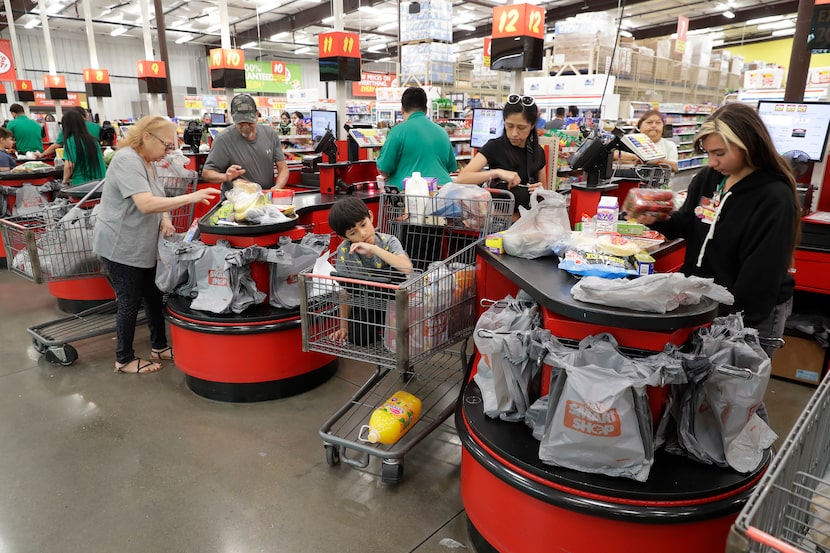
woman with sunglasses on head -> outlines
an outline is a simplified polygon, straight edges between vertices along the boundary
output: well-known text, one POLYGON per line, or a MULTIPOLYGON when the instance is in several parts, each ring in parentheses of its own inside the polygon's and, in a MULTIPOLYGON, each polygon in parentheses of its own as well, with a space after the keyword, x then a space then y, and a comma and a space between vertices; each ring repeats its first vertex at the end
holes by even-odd
POLYGON ((785 322, 790 313, 795 280, 790 272, 795 246, 799 243, 800 221, 796 183, 788 163, 777 153, 766 127, 754 109, 744 104, 732 103, 720 108, 702 124, 693 141, 696 151, 708 153, 709 163, 692 179, 684 205, 664 221, 655 221, 652 215, 640 215, 637 220, 664 234, 669 238, 685 237, 686 249, 682 270, 684 274, 710 278, 730 291, 735 297, 734 305, 720 307, 720 315, 742 311, 745 324, 758 330, 761 344, 770 358, 780 344, 785 322))
POLYGON ((476 155, 457 177, 456 182, 462 183, 488 185, 492 187, 509 190, 514 196, 516 209, 521 206, 529 208, 530 194, 546 181, 546 162, 544 152, 539 143, 536 127, 540 115, 533 97, 511 94, 503 109, 504 130, 501 137, 492 139, 480 149, 476 155))
POLYGON ((207 188, 175 197, 167 197, 162 183, 158 178, 154 162, 159 161, 176 148, 177 126, 167 119, 159 116, 147 116, 132 126, 124 139, 119 140, 118 148, 108 168, 93 234, 93 251, 102 258, 108 272, 110 282, 116 294, 116 352, 115 372, 130 373, 148 373, 160 370, 163 366, 157 361, 174 359, 172 350, 168 345, 162 309, 162 294, 155 285, 155 272, 158 235, 169 236, 175 232, 168 212, 193 203, 209 204, 211 199, 219 194, 219 189, 207 188), (150 361, 135 356, 133 345, 137 315, 142 302, 149 322, 151 344, 150 361))

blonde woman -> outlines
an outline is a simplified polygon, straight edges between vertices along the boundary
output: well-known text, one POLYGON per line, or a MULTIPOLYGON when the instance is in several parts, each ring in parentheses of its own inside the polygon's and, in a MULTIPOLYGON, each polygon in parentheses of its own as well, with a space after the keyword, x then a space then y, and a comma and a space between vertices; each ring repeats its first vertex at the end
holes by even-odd
POLYGON ((166 197, 163 185, 158 179, 154 162, 162 159, 176 147, 177 127, 167 119, 159 116, 150 116, 142 119, 132 126, 125 138, 119 141, 118 148, 108 168, 93 236, 93 252, 102 257, 108 271, 110 282, 116 294, 117 313, 116 318, 116 352, 115 373, 148 373, 160 370, 163 366, 157 361, 174 359, 172 350, 168 345, 162 309, 162 294, 155 285, 157 242, 160 234, 168 236, 174 232, 168 212, 177 208, 194 203, 209 204, 211 199, 219 194, 218 190, 209 188, 174 197, 166 197), (133 345, 137 315, 143 301, 149 323, 151 343, 150 361, 135 356, 133 345))

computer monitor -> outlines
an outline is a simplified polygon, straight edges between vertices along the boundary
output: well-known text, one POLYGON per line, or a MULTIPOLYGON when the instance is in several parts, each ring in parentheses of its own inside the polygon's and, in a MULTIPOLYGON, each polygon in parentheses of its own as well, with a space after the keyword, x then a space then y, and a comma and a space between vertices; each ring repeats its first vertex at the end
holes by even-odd
POLYGON ((211 120, 211 124, 220 124, 224 125, 226 122, 224 113, 212 113, 210 114, 211 120))
POLYGON ((476 148, 482 148, 490 139, 502 136, 504 124, 502 110, 498 109, 474 108, 473 110, 471 136, 471 147, 476 148))
POLYGON ((336 136, 337 130, 337 112, 324 110, 311 110, 311 126, 312 142, 316 145, 322 138, 326 132, 329 131, 336 136))
POLYGON ((336 163, 337 149, 335 136, 331 130, 326 130, 313 149, 316 154, 325 154, 329 163, 336 163))
POLYGON ((758 104, 758 114, 765 124, 769 132, 776 150, 781 154, 791 151, 804 151, 812 161, 822 161, 827 145, 830 126, 830 104, 819 102, 792 102, 768 100, 761 100, 758 104))
POLYGON ((319 79, 324 82, 329 81, 361 81, 361 58, 348 58, 342 57, 320 58, 318 63, 319 71, 319 79))

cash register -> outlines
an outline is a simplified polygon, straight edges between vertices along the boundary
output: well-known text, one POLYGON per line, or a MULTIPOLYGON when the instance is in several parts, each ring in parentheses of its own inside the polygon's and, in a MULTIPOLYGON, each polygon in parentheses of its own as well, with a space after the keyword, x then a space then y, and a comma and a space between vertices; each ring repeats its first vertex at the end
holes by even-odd
POLYGON ((315 145, 314 150, 314 154, 303 156, 302 160, 301 179, 301 184, 310 187, 319 187, 320 173, 319 165, 323 160, 323 156, 325 155, 327 163, 336 163, 337 155, 337 146, 335 138, 331 131, 327 130, 315 145))

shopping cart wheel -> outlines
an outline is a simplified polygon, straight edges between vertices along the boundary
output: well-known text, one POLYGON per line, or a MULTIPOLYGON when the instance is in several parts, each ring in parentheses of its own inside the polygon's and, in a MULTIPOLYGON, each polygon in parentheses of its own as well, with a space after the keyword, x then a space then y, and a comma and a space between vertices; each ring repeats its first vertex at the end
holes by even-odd
POLYGON ((46 353, 49 347, 39 341, 33 337, 32 341, 32 345, 35 350, 36 351, 40 354, 42 355, 46 353))
POLYGON ((325 445, 326 457, 326 461, 328 465, 333 466, 339 465, 340 461, 340 453, 338 448, 333 445, 327 444, 325 445))
POLYGON ((399 459, 383 459, 382 463, 381 482, 388 484, 398 484, 403 474, 403 460, 399 459))
POLYGON ((61 346, 50 346, 45 353, 45 357, 50 363, 57 364, 64 366, 68 366, 78 359, 78 352, 74 347, 68 344, 61 346))

